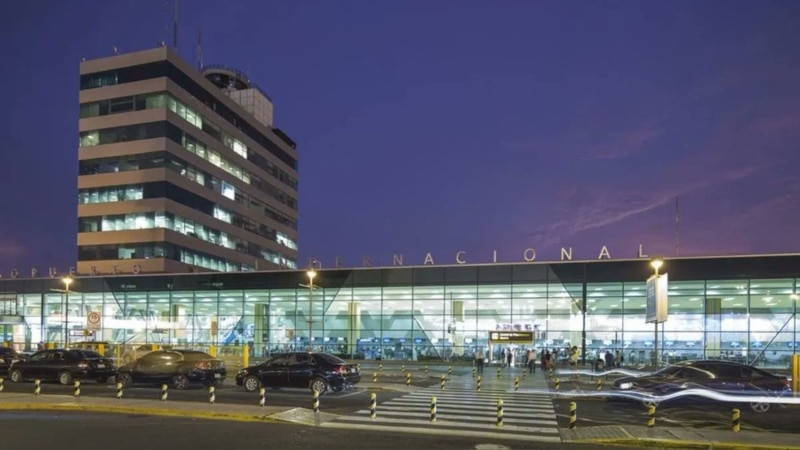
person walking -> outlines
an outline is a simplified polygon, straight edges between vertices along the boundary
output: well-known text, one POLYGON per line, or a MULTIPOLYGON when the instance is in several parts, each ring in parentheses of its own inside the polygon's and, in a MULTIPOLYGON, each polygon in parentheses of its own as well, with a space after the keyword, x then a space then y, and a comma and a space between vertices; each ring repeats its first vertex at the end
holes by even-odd
POLYGON ((483 350, 479 348, 475 356, 475 361, 478 375, 483 373, 484 363, 484 355, 483 350))
POLYGON ((529 349, 527 361, 529 373, 534 374, 535 374, 535 369, 537 357, 535 349, 531 349, 530 351, 529 349))

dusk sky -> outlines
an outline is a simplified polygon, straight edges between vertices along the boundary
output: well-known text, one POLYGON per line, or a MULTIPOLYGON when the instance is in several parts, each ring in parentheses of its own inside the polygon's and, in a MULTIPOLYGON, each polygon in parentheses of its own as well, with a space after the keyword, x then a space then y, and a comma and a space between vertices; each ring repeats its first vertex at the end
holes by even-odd
MULTIPOLYGON (((648 254, 675 255, 675 198, 680 197, 680 255, 800 252, 800 40, 800 1, 609 1, 335 0, 239 1, 181 0, 179 7, 179 53, 192 62, 199 27, 205 64, 228 64, 247 72, 274 100, 276 125, 297 141, 300 163, 300 267, 312 256, 329 268, 339 255, 346 266, 358 266, 367 254, 374 264, 391 264, 392 254, 403 253, 406 265, 421 264, 429 251, 437 264, 454 264, 456 251, 467 251, 467 262, 490 262, 495 249, 500 261, 519 262, 526 247, 536 248, 537 260, 558 260, 560 247, 574 247, 574 259, 595 259, 604 244, 613 258, 634 257, 640 243, 648 254)), ((171 42, 172 0, 167 12, 164 0, 82 0, 77 2, 32 0, 6 3, 0 22, 4 116, 0 154, 0 273, 53 266, 65 269, 76 262, 79 60, 90 59, 155 47, 159 41, 171 42)))

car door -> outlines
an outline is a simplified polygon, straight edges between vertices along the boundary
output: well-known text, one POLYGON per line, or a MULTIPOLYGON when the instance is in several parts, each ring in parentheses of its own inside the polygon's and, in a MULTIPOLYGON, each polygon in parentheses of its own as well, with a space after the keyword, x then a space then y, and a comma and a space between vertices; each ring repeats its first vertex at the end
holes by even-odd
POLYGON ((14 367, 19 370, 22 374, 23 379, 40 379, 42 375, 44 367, 51 352, 50 350, 45 350, 32 354, 27 360, 18 362, 14 367))
POLYGON ((272 359, 266 363, 261 374, 262 383, 266 386, 271 387, 288 387, 288 369, 291 355, 282 355, 272 359))
POLYGON ((152 352, 136 360, 132 365, 131 374, 134 381, 138 383, 153 383, 157 381, 157 376, 159 361, 160 359, 159 352, 152 352))
POLYGON ((292 354, 290 359, 287 371, 288 372, 289 384, 290 387, 307 387, 314 374, 313 360, 309 354, 303 353, 292 354))
POLYGON ((48 353, 48 357, 41 367, 41 379, 54 380, 58 378, 58 374, 68 365, 67 356, 66 352, 62 350, 55 350, 48 353))

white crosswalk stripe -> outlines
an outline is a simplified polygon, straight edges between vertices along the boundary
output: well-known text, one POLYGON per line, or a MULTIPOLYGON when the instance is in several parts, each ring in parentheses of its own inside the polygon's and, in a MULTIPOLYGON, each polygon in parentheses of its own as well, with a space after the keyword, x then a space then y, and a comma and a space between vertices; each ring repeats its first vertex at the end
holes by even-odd
POLYGON ((495 376, 483 378, 481 391, 476 391, 476 379, 470 375, 453 377, 446 382, 444 391, 438 385, 418 390, 381 403, 379 392, 375 419, 370 417, 370 410, 366 408, 322 424, 324 427, 412 433, 561 443, 554 409, 545 378, 538 373, 525 379, 520 378, 519 390, 515 392, 513 375, 503 374, 499 379, 495 376), (503 400, 503 422, 501 428, 497 423, 498 398, 503 400), (430 422, 432 397, 436 397, 436 422, 430 422))

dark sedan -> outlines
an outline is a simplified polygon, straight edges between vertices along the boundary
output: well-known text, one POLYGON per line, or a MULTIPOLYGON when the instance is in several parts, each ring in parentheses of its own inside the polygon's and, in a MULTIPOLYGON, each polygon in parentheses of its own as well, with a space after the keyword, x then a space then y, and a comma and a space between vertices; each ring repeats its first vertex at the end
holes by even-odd
POLYGON ((0 376, 4 376, 8 374, 8 370, 13 363, 23 358, 13 348, 7 347, 0 347, 0 376))
POLYGON ((274 357, 261 364, 245 368, 237 374, 236 383, 247 391, 252 392, 257 391, 261 386, 272 388, 289 387, 308 388, 323 394, 329 390, 338 391, 347 388, 352 388, 361 380, 358 365, 347 363, 343 360, 333 355, 325 353, 293 352, 274 357))
POLYGON ((220 384, 225 380, 227 373, 224 362, 204 352, 189 350, 161 350, 151 352, 119 368, 117 372, 117 381, 126 387, 136 384, 154 384, 171 383, 175 389, 187 389, 192 383, 212 386, 220 384))
MULTIPOLYGON (((645 394, 641 400, 646 404, 659 402, 659 397, 693 389, 703 389, 722 394, 742 396, 766 396, 777 397, 791 395, 791 388, 786 377, 779 376, 741 363, 717 360, 697 360, 695 361, 684 361, 647 375, 635 377, 625 377, 615 380, 613 387, 617 391, 645 394)), ((757 412, 766 412, 770 407, 770 403, 750 402, 750 407, 757 412)))
POLYGON ((95 380, 100 383, 104 383, 115 374, 115 368, 112 360, 104 357, 95 352, 85 350, 69 349, 55 349, 40 351, 12 364, 9 370, 9 377, 12 382, 20 382, 33 379, 48 380, 56 380, 63 385, 71 384, 75 380, 95 380))

